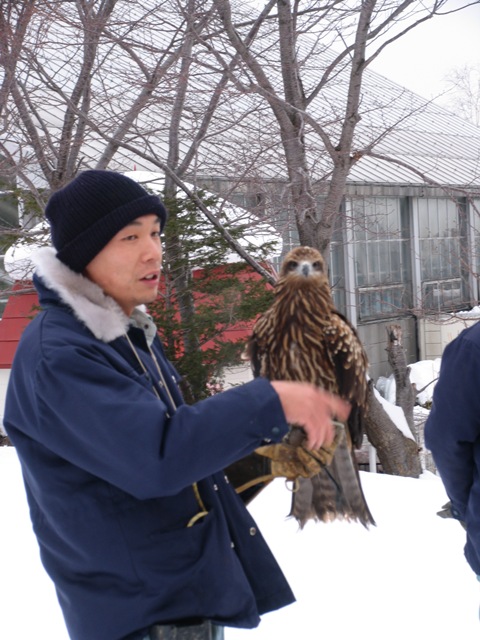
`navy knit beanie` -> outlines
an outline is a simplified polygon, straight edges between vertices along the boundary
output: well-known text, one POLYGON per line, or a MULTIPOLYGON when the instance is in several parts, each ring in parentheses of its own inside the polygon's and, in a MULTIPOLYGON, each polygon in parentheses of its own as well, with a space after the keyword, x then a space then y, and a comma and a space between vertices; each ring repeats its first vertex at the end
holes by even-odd
POLYGON ((167 212, 159 197, 148 193, 139 183, 119 173, 103 170, 88 170, 81 173, 68 184, 50 197, 45 210, 46 217, 50 221, 52 242, 57 252, 57 257, 73 271, 81 273, 90 262, 121 229, 138 217, 149 214, 158 214, 162 230, 167 219, 167 212))

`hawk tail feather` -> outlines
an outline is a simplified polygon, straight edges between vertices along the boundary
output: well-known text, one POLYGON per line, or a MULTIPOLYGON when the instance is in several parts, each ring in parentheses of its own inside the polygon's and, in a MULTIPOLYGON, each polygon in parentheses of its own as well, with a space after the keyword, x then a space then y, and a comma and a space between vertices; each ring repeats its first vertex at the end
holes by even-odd
POLYGON ((375 523, 366 501, 361 484, 360 477, 355 461, 346 438, 343 438, 337 446, 331 463, 323 468, 321 472, 311 478, 300 478, 297 487, 292 496, 292 505, 290 515, 296 518, 302 528, 309 519, 326 522, 332 521, 336 519, 359 522, 367 528, 375 523))

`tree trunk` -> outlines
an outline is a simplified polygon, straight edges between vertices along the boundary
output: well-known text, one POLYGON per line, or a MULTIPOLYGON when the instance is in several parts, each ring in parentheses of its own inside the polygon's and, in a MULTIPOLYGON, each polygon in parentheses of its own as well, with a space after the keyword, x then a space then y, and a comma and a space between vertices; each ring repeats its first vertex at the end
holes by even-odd
POLYGON ((400 325, 396 324, 386 326, 388 338, 388 344, 387 348, 388 356, 388 361, 392 369, 396 385, 396 405, 402 408, 411 431, 418 443, 418 437, 414 420, 414 408, 416 397, 416 393, 415 386, 411 383, 409 374, 410 370, 406 363, 405 353, 402 344, 402 329, 400 325))
POLYGON ((12 444, 8 436, 0 434, 0 447, 5 446, 12 446, 12 444))
POLYGON ((418 478, 422 472, 419 452, 418 439, 414 422, 413 411, 415 400, 415 390, 410 381, 409 374, 402 342, 402 328, 396 324, 387 326, 388 343, 387 347, 389 363, 392 369, 396 383, 396 405, 402 409, 411 432, 415 439, 404 436, 391 419, 375 395, 373 381, 369 381, 369 409, 366 418, 365 430, 369 441, 376 448, 378 457, 385 473, 402 476, 418 478))
POLYGON ((385 473, 400 476, 418 478, 422 472, 418 451, 418 446, 415 441, 403 435, 390 418, 380 402, 375 396, 373 380, 368 382, 369 390, 369 409, 365 421, 365 429, 368 440, 376 449, 379 460, 385 473))

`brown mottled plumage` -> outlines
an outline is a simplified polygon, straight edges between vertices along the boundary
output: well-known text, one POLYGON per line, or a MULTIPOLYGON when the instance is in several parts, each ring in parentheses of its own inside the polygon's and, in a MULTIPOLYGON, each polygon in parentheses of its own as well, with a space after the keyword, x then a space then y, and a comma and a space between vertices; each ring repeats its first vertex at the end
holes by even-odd
MULTIPOLYGON (((353 408, 331 463, 322 472, 310 479, 301 478, 292 496, 292 514, 302 527, 310 519, 325 521, 336 519, 358 520, 366 526, 374 521, 366 503, 352 449, 361 445, 363 432, 362 420, 367 404, 367 357, 355 330, 348 321, 335 309, 322 255, 311 247, 296 247, 285 257, 275 288, 275 300, 269 309, 257 320, 247 347, 255 377, 260 375, 272 380, 285 380, 309 382, 340 396, 348 401, 353 408)), ((293 425, 289 436, 290 440, 304 437, 303 431, 293 425)))

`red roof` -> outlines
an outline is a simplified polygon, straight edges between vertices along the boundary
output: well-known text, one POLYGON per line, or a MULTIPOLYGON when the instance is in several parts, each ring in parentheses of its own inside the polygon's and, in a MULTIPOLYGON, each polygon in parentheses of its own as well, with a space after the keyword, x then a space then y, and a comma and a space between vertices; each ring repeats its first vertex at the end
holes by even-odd
POLYGON ((10 369, 17 346, 23 331, 35 314, 39 306, 37 294, 35 290, 30 282, 19 282, 14 285, 0 322, 0 369, 10 369))

